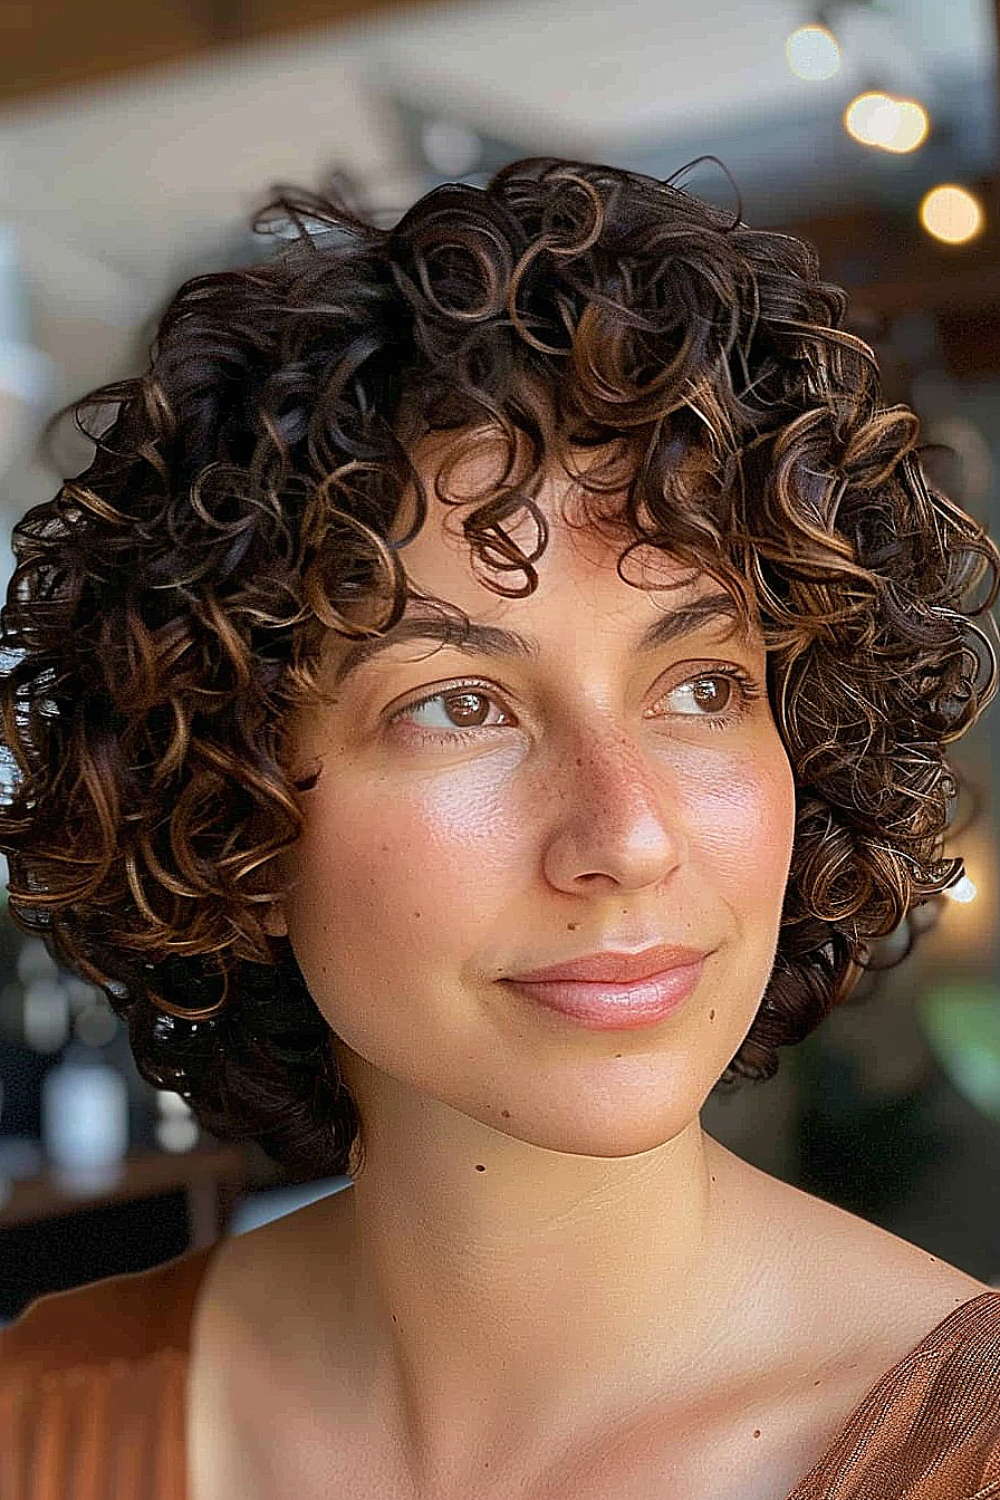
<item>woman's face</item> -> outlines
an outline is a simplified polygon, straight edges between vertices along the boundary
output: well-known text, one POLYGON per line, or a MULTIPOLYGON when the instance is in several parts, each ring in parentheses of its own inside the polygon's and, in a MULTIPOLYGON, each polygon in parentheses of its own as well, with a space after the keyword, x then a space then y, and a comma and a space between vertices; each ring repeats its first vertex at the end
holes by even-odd
MULTIPOLYGON (((351 643, 330 634, 321 679, 336 701, 301 711, 294 724, 292 773, 323 767, 316 786, 301 795, 306 827, 289 860, 296 887, 283 906, 289 937, 312 995, 336 1035, 335 1050, 365 1118, 365 1090, 389 1089, 394 1097, 437 1101, 503 1133, 556 1150, 609 1157, 649 1150, 689 1125, 751 1026, 772 967, 793 839, 795 787, 765 692, 765 654, 760 638, 741 639, 731 618, 707 618, 645 650, 639 642, 656 620, 720 589, 707 575, 675 592, 633 587, 615 573, 621 544, 569 528, 560 513, 565 481, 551 480, 538 497, 551 527, 534 594, 505 600, 477 581, 469 547, 432 495, 426 524, 402 557, 415 587, 463 609, 471 621, 516 631, 530 644, 530 655, 492 655, 410 638, 380 652, 335 685, 351 643), (537 1005, 498 981, 507 976, 611 948, 643 948, 656 943, 682 944, 709 952, 697 985, 680 1009, 650 1028, 593 1032, 537 1005)), ((683 576, 676 562, 646 548, 625 566, 648 586, 683 576)), ((536 532, 528 520, 512 532, 529 552, 536 532)))

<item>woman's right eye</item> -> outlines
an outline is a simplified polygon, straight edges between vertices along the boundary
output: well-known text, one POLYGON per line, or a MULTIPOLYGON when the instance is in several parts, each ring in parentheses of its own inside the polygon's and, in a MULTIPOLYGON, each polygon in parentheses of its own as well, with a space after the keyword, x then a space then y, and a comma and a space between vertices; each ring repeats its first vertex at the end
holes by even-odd
POLYGON ((392 726, 438 703, 445 704, 443 714, 461 718, 468 714, 477 722, 456 725, 444 723, 437 725, 425 723, 414 726, 417 736, 429 740, 463 738, 479 729, 499 727, 482 721, 481 716, 482 710, 476 707, 470 709, 468 705, 497 703, 497 699, 481 684, 466 684, 429 694, 404 706, 392 714, 389 721, 392 726))

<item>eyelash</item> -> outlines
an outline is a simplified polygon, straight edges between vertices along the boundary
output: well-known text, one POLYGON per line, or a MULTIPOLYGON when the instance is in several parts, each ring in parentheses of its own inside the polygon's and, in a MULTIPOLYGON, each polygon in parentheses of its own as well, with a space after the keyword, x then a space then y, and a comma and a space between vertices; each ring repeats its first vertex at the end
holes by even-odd
MULTIPOLYGON (((744 670, 728 667, 724 669, 710 667, 675 685, 664 697, 680 688, 715 678, 724 679, 735 686, 739 702, 735 709, 728 707, 718 714, 693 714, 680 717, 703 721, 713 731, 724 729, 746 716, 752 702, 762 696, 762 686, 744 670)), ((468 692, 482 690, 482 695, 496 701, 491 685, 481 681, 470 680, 452 684, 404 705, 389 716, 388 725, 393 726, 406 715, 414 712, 429 703, 468 692)), ((410 727, 408 734, 423 743, 440 744, 466 740, 482 731, 506 726, 481 725, 466 729, 444 730, 428 730, 418 726, 410 727)))

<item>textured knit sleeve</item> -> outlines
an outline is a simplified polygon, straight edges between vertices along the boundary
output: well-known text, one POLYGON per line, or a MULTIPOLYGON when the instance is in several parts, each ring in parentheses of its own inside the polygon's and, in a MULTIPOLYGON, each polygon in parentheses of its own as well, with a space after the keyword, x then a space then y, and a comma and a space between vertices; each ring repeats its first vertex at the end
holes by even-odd
POLYGON ((0 1500, 186 1500, 185 1404, 190 1326, 196 1294, 213 1246, 147 1271, 120 1276, 36 1299, 0 1336, 0 1500))
POLYGON ((1000 1500, 1000 1292, 985 1293, 960 1306, 898 1364, 883 1377, 851 1416, 832 1447, 787 1500, 1000 1500))
POLYGON ((183 1412, 186 1358, 176 1351, 165 1351, 141 1361, 122 1360, 56 1369, 37 1376, 26 1373, 0 1376, 0 1495, 3 1500, 153 1500, 185 1500, 183 1412))

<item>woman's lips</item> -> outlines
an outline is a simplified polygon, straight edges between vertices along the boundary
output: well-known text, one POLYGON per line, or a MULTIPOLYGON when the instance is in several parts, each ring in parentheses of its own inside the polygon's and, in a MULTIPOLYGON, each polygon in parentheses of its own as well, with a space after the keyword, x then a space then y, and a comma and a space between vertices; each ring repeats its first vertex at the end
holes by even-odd
POLYGON ((693 991, 701 977, 706 955, 701 955, 694 962, 674 966, 661 973, 625 984, 602 981, 505 979, 501 982, 537 1004, 562 1014, 592 1030, 630 1030, 657 1023, 678 1009, 693 991))
POLYGON ((605 982, 612 985, 629 985, 679 967, 692 965, 707 956, 705 951, 679 945, 649 944, 641 950, 617 948, 610 948, 547 967, 534 969, 507 977, 519 982, 579 981, 584 982, 605 982))

